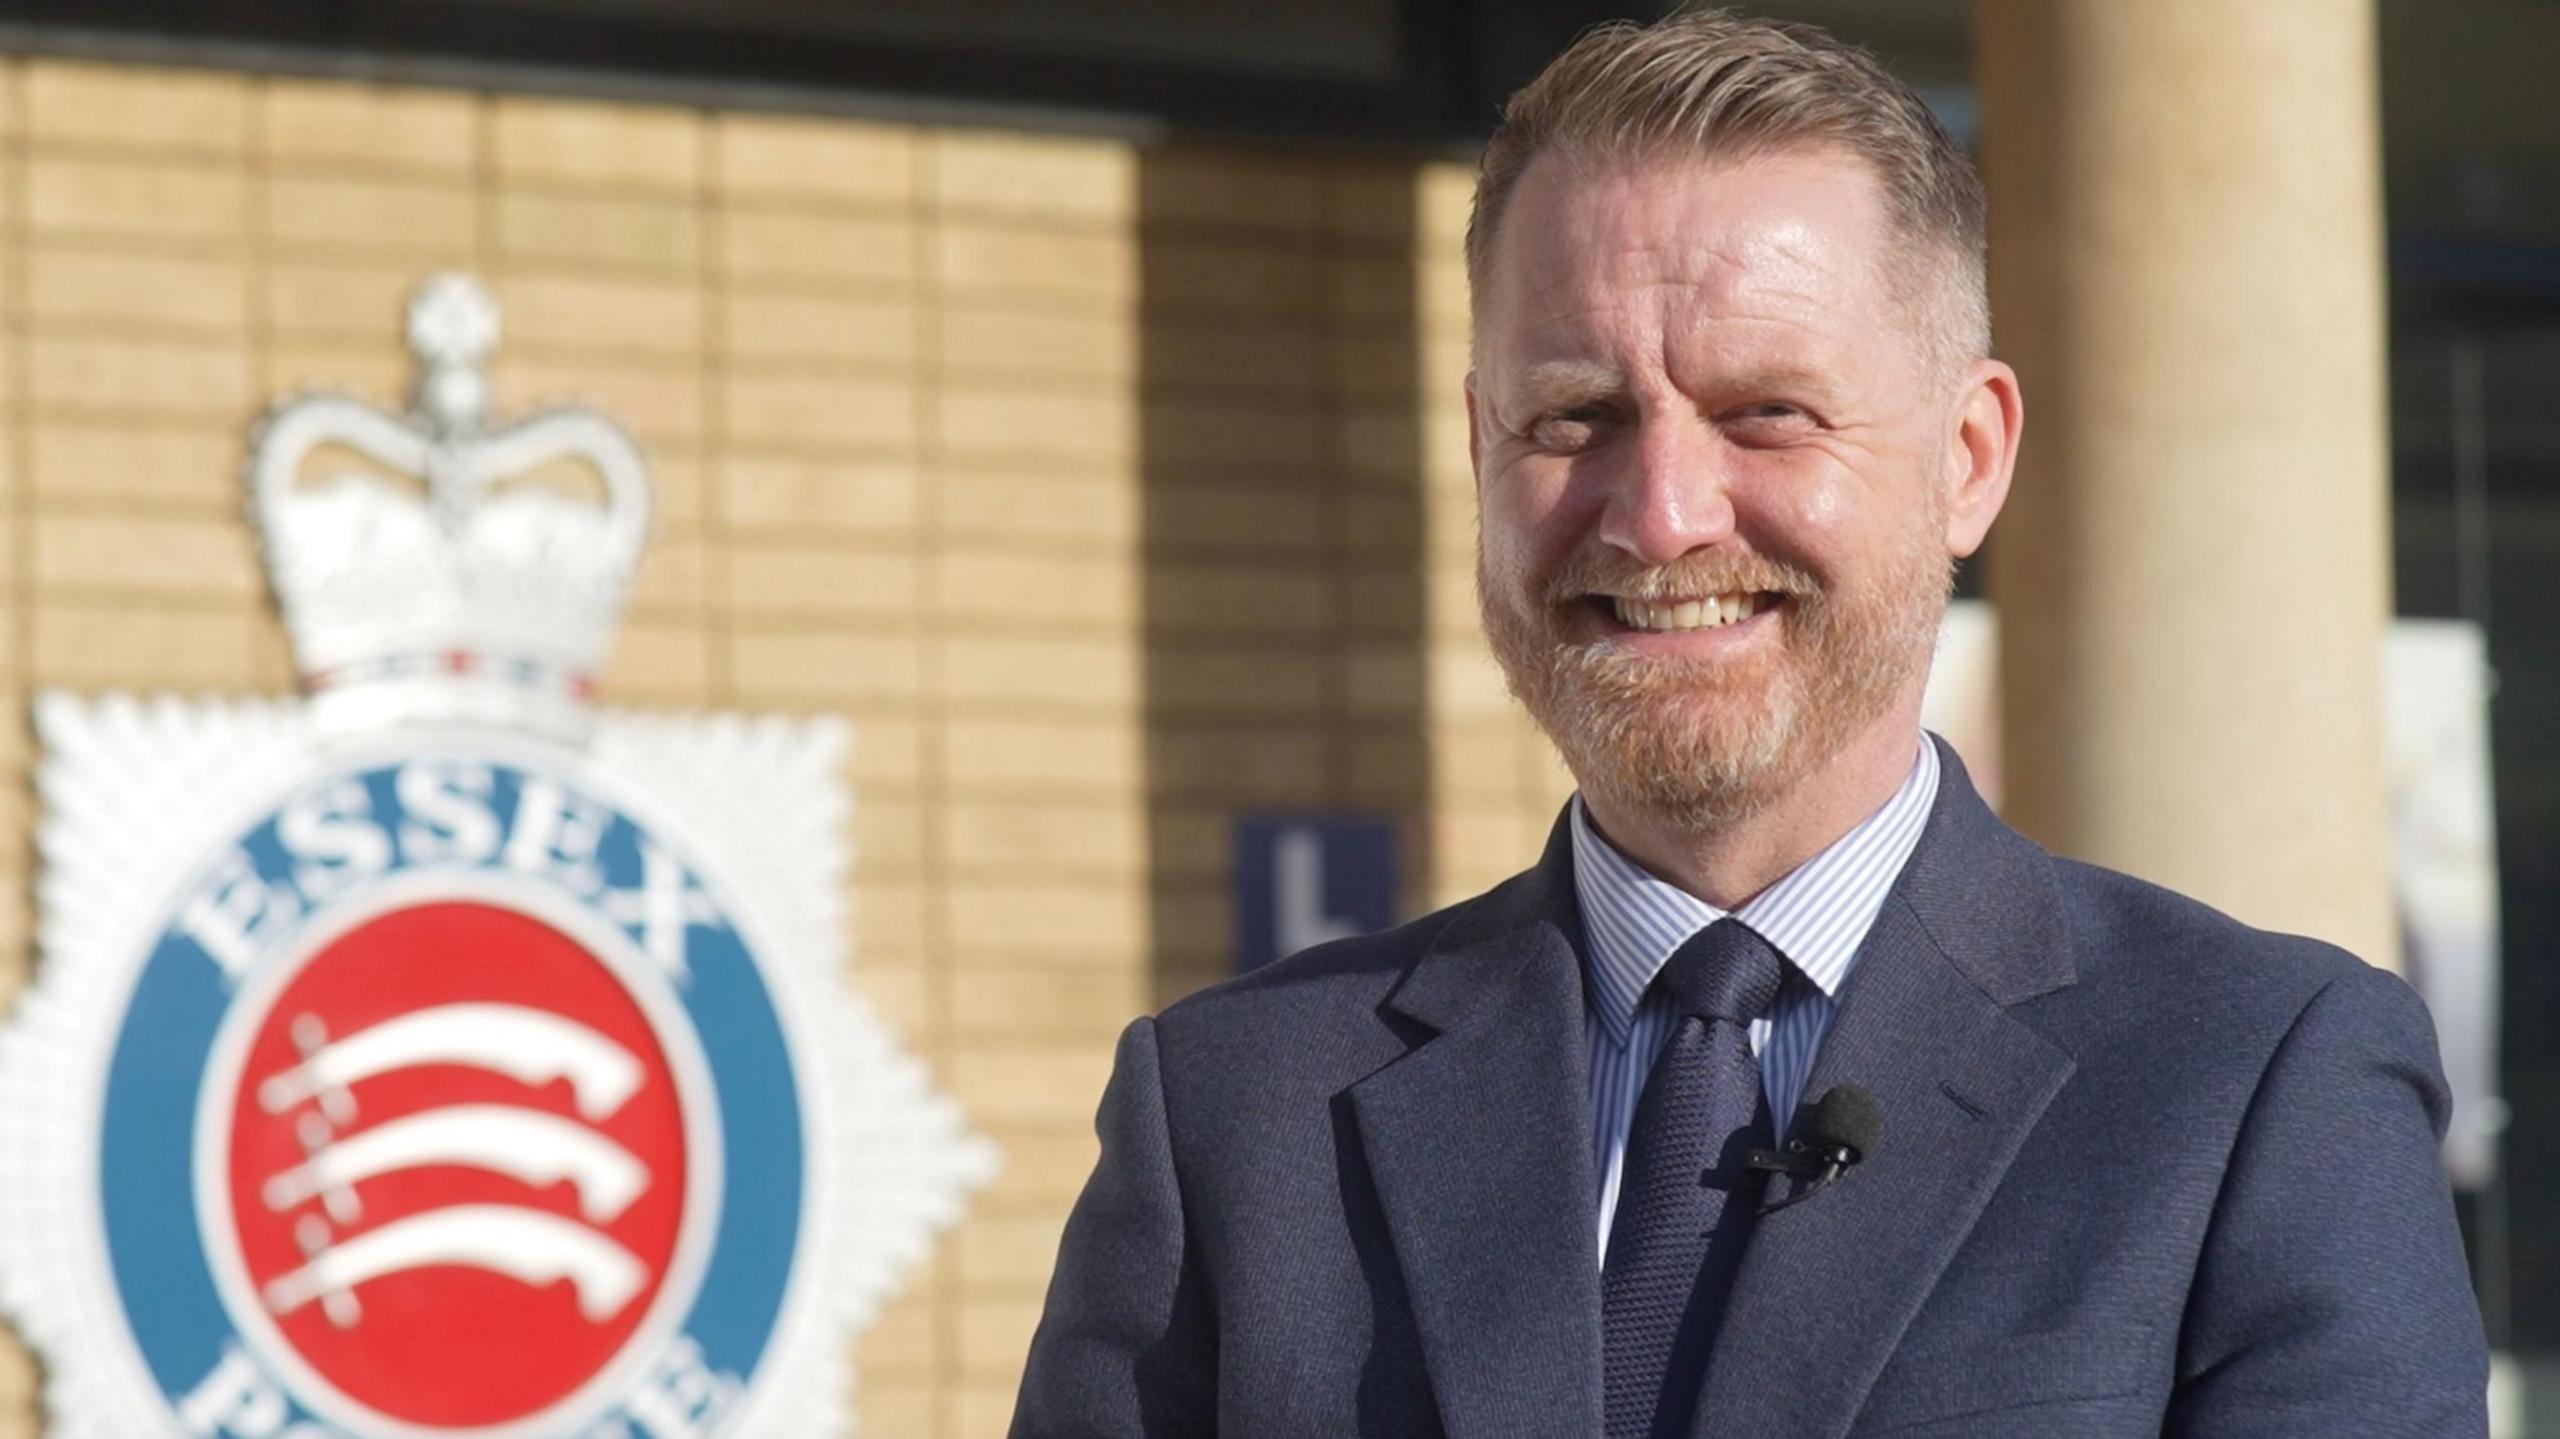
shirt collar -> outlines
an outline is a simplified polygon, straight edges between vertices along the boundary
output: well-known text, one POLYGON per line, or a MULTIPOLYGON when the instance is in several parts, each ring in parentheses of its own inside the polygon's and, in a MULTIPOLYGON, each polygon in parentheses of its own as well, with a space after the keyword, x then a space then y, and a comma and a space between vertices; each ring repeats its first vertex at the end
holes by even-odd
MULTIPOLYGON (((1836 1000, 1887 893, 1915 848, 1936 795, 1940 765, 1934 744, 1924 735, 1913 765, 1898 790, 1862 822, 1732 913, 1768 941, 1827 998, 1836 1000)), ((1570 808, 1575 882, 1585 928, 1590 1002, 1616 1045, 1627 1044, 1635 1010, 1654 976, 1681 944, 1727 912, 1646 871, 1600 836, 1577 795, 1570 808)))

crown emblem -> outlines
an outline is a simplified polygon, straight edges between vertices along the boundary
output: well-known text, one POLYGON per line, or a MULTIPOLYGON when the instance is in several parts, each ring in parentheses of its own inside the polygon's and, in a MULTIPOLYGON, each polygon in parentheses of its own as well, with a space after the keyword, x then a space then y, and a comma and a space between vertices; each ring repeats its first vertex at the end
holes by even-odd
POLYGON ((593 687, 647 539, 650 497, 640 450, 620 426, 596 411, 562 407, 501 425, 490 416, 485 364, 499 341, 499 306, 475 279, 448 272, 421 282, 407 304, 407 335, 418 369, 409 412, 393 413, 343 394, 307 395, 272 410, 255 435, 247 465, 249 506, 316 723, 335 734, 409 723, 479 723, 526 729, 575 742, 589 731, 593 687))

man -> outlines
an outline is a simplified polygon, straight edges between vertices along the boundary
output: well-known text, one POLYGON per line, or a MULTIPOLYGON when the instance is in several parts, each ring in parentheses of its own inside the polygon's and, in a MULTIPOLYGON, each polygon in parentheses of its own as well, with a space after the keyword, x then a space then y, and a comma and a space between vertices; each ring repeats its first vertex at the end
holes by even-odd
POLYGON ((1587 35, 1514 100, 1483 162, 1469 247, 1477 336, 1468 399, 1481 511, 1480 596, 1495 654, 1580 783, 1538 867, 1483 896, 1389 933, 1325 946, 1131 1025, 1101 1110, 1102 1159, 1070 1222, 1022 1391, 1016 1435, 1753 1436, 2445 1436, 2483 1434, 2484 1349, 2436 1152, 2447 1103, 2424 1012, 2403 984, 2317 942, 2260 932, 2133 879, 2052 858, 1995 820, 1917 716, 1952 563, 1978 546, 2004 500, 2024 414, 2015 375, 1988 355, 1981 193, 1965 159, 1916 98, 1862 55, 1806 30, 1696 15, 1587 35), (1836 1180, 1751 1164, 1837 1088, 1880 1112, 1836 1180))

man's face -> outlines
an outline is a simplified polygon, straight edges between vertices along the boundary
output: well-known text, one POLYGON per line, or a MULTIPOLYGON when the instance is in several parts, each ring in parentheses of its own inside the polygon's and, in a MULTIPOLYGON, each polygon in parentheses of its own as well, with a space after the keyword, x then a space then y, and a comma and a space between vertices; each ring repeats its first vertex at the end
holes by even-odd
POLYGON ((1907 724, 1928 666, 1954 558, 1980 535, 1951 536, 1947 509, 1963 446, 1956 437, 1957 387, 1931 364, 1914 305, 1899 294, 1884 201, 1866 165, 1836 150, 1800 149, 1711 165, 1680 159, 1590 165, 1551 153, 1534 162, 1513 194, 1479 299, 1476 365, 1469 392, 1481 514, 1478 590, 1489 637, 1514 690, 1557 743, 1588 796, 1693 833, 1754 813, 1880 723, 1907 724))

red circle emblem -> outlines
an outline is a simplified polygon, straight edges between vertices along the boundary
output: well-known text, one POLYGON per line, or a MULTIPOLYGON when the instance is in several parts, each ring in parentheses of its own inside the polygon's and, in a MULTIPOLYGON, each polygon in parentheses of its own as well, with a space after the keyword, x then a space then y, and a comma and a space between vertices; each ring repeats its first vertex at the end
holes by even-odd
POLYGON ((679 1095, 665 1053, 638 1003, 604 963, 559 930, 513 910, 476 902, 437 902, 399 909, 364 922, 314 953, 259 1019, 230 1106, 225 1182, 243 1269, 257 1302, 301 1359, 348 1399, 407 1424, 472 1428, 524 1419, 575 1393, 624 1349, 665 1280, 683 1219, 687 1156, 679 1095))

